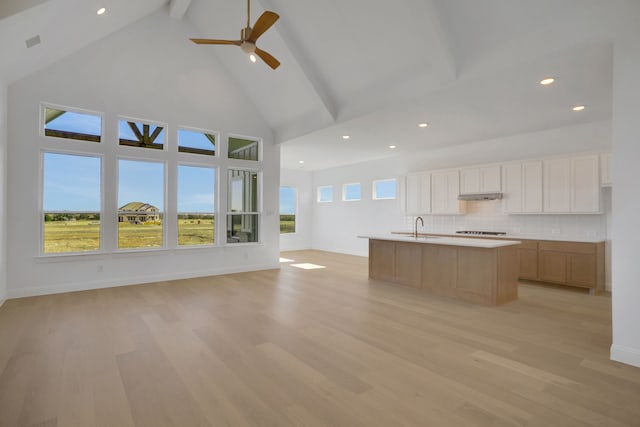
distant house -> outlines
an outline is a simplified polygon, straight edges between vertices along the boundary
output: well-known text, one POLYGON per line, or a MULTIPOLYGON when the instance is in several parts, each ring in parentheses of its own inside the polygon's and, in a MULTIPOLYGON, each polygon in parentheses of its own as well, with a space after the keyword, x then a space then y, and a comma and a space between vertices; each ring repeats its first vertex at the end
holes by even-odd
POLYGON ((133 224, 137 224, 152 221, 160 221, 159 209, 152 205, 141 202, 130 202, 118 209, 118 222, 128 222, 133 224))

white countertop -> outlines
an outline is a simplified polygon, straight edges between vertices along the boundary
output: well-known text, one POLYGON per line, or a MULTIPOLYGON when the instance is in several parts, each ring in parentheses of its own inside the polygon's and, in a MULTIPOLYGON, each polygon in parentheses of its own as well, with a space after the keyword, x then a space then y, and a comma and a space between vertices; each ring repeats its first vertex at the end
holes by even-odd
POLYGON ((454 246, 459 246, 485 248, 495 248, 507 246, 517 245, 521 243, 520 241, 510 240, 494 240, 474 238, 435 236, 429 236, 419 235, 417 238, 412 235, 390 234, 370 235, 357 236, 360 238, 365 238, 377 240, 385 240, 401 242, 410 242, 426 244, 430 244, 454 246))
MULTIPOLYGON (((507 233, 506 235, 492 236, 484 236, 476 235, 478 238, 497 239, 516 240, 520 239, 529 240, 562 241, 569 242, 594 243, 603 242, 605 239, 593 237, 594 238, 582 237, 572 238, 564 236, 543 236, 537 235, 515 234, 511 234, 507 233)), ((418 235, 429 235, 462 238, 468 238, 475 235, 469 235, 443 232, 424 232, 420 231, 418 235)), ((391 233, 394 234, 407 235, 412 234, 411 232, 401 231, 391 233)))

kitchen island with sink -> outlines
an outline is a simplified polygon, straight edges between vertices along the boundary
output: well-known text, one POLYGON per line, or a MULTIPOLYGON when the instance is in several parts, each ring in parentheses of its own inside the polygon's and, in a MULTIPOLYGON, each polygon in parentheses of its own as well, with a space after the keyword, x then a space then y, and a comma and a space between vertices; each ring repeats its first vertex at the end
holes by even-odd
POLYGON ((440 237, 391 234, 359 237, 369 238, 369 278, 387 281, 441 295, 490 306, 500 305, 517 299, 518 273, 517 247, 520 241, 479 239, 452 237, 440 237))

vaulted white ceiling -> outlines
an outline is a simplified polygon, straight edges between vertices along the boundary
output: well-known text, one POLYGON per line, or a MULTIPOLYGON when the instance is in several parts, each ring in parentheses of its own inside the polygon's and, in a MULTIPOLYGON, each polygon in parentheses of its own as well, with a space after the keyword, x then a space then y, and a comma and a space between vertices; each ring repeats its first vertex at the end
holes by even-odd
MULTIPOLYGON (((252 24, 264 10, 274 10, 282 18, 258 40, 258 46, 276 56, 282 64, 275 72, 261 62, 251 64, 241 50, 233 46, 199 46, 202 55, 216 55, 271 126, 282 151, 282 167, 297 168, 320 169, 394 155, 563 126, 602 120, 611 118, 612 36, 624 0, 398 0, 393 2, 378 0, 251 0, 252 24), (538 80, 551 75, 558 81, 550 87, 540 87, 538 80), (588 106, 581 114, 570 110, 577 103, 588 106), (420 122, 429 122, 429 128, 417 128, 420 122)), ((165 6, 168 14, 191 25, 193 37, 238 39, 246 20, 246 2, 241 0, 33 0, 21 2, 7 0, 5 11, 0 7, 0 75, 11 83, 32 72, 36 71, 165 6), (39 34, 42 43, 27 50, 25 40, 39 34), (98 17, 95 12, 102 3, 108 7, 107 17, 98 17)))

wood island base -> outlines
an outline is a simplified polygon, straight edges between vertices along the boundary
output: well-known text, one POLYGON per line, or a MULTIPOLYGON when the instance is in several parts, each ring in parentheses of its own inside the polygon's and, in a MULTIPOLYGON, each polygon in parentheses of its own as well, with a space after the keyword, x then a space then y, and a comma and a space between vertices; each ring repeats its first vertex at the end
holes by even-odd
POLYGON ((419 289, 436 294, 490 306, 500 305, 518 299, 518 258, 516 246, 505 246, 493 248, 485 248, 387 240, 378 240, 369 238, 369 278, 387 281, 419 289))

